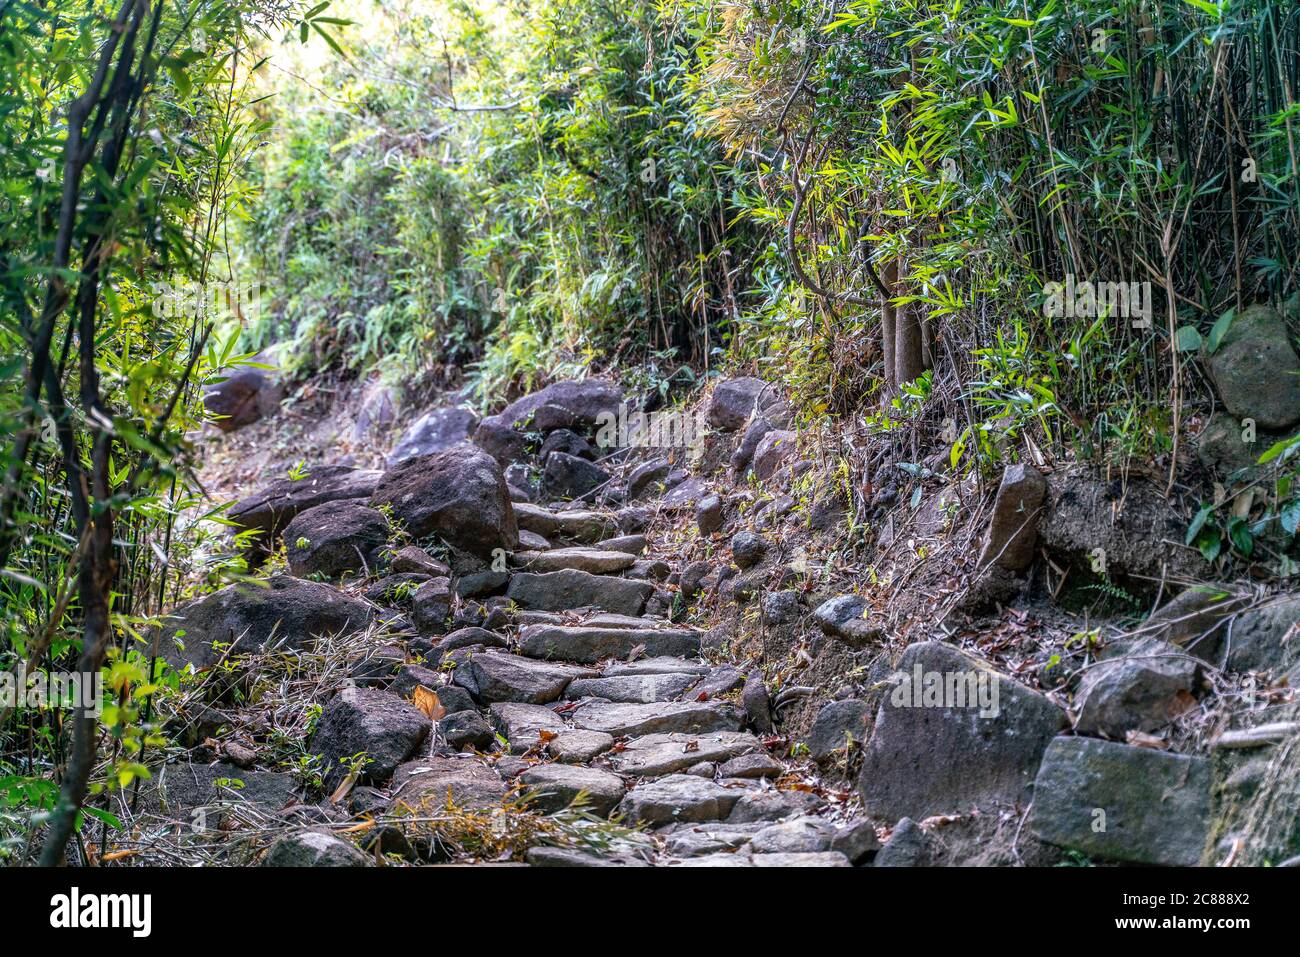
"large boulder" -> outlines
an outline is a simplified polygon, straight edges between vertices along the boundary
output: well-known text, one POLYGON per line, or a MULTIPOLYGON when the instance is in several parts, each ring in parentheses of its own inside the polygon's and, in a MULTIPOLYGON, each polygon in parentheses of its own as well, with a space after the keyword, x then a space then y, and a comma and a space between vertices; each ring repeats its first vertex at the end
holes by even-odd
POLYGON ((417 537, 437 535, 453 546, 480 556, 488 556, 496 547, 511 551, 518 545, 518 528, 508 490, 499 464, 484 452, 468 444, 462 444, 433 455, 409 459, 384 473, 370 500, 372 506, 388 505, 410 534, 417 537))
POLYGON ((332 501, 367 498, 374 492, 382 473, 376 470, 358 469, 349 466, 330 465, 313 467, 304 477, 278 480, 232 506, 226 516, 237 526, 258 531, 257 538, 267 547, 298 514, 310 508, 332 501))
POLYGON ((552 498, 577 499, 586 496, 610 482, 611 475, 599 466, 584 459, 561 452, 552 452, 547 457, 542 482, 543 493, 552 498))
POLYGON ((408 428, 389 456, 387 462, 390 468, 412 458, 439 453, 468 440, 472 437, 479 423, 479 416, 470 409, 459 407, 444 407, 427 412, 408 428))
POLYGON ((1210 808, 1210 773, 1206 759, 1090 739, 1061 737, 1050 742, 1035 783, 1033 807, 1028 822, 1030 831, 1042 841, 1111 860, 1153 865, 1192 866, 1200 862, 1206 841, 1210 808))
POLYGON ((973 807, 1026 804, 1043 752, 1056 734, 1066 726, 1065 712, 1045 697, 1001 675, 983 661, 955 647, 938 642, 924 642, 907 647, 899 663, 895 687, 883 698, 864 758, 859 788, 865 807, 875 816, 894 820, 906 816, 920 820, 939 813, 964 812, 973 807))
POLYGON ((279 649, 292 650, 307 647, 319 636, 357 632, 370 623, 374 609, 366 603, 350 597, 329 585, 278 575, 265 582, 238 583, 175 608, 160 628, 159 652, 177 669, 192 664, 196 669, 210 667, 225 654, 251 653, 273 642, 279 649), (228 649, 214 649, 214 642, 232 646, 228 649))
POLYGON ((714 389, 706 417, 710 426, 728 431, 737 431, 745 427, 755 410, 764 410, 781 398, 773 385, 753 377, 739 377, 721 382, 714 389))
POLYGON ((498 416, 503 423, 522 431, 549 432, 563 427, 578 432, 595 428, 604 414, 617 415, 624 398, 623 388, 612 380, 598 379, 560 381, 525 396, 508 405, 498 416))
POLYGON ((342 690, 326 705, 310 744, 310 752, 322 755, 331 766, 327 780, 336 783, 344 776, 342 761, 363 753, 368 760, 359 777, 359 781, 383 784, 389 780, 398 766, 415 752, 427 738, 431 727, 430 719, 414 706, 393 694, 377 689, 349 687, 342 690))
POLYGON ((305 577, 315 574, 336 578, 346 572, 373 570, 378 566, 381 551, 388 542, 389 532, 388 522, 383 514, 357 500, 341 500, 316 506, 297 515, 285 530, 286 553, 290 569, 296 577, 305 577))
POLYGON ((504 468, 518 462, 526 457, 529 443, 527 436, 514 428, 500 416, 488 416, 480 421, 473 435, 473 443, 490 455, 504 468))
MULTIPOLYGON (((231 432, 251 424, 278 411, 284 392, 273 371, 253 365, 244 365, 225 370, 212 380, 203 393, 204 407, 215 425, 223 432, 231 432)), ((261 356, 253 361, 266 363, 261 356)))
POLYGON ((1286 324, 1276 310, 1266 305, 1255 305, 1245 310, 1235 318, 1216 351, 1208 359, 1209 370, 1225 407, 1239 419, 1251 418, 1262 429, 1286 429, 1300 422, 1300 359, 1292 345, 1286 324))

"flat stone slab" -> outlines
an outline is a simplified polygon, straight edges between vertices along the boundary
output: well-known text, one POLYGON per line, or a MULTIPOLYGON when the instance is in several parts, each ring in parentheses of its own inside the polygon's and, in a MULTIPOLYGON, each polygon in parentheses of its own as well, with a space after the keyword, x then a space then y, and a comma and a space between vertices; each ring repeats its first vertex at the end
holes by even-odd
POLYGON ((985 662, 953 646, 937 642, 922 642, 906 648, 894 676, 896 688, 885 691, 864 759, 858 788, 870 814, 892 821, 908 816, 918 821, 935 814, 967 811, 972 807, 1027 804, 1034 778, 1047 745, 1067 724, 1063 710, 1041 694, 999 674, 985 662))
POLYGON ((513 507, 519 528, 528 530, 548 538, 559 537, 590 544, 598 543, 616 529, 613 520, 603 513, 586 510, 555 512, 530 503, 516 502, 513 507))
POLYGON ((834 826, 817 818, 801 817, 768 825, 754 835, 749 847, 753 853, 818 853, 830 850, 836 831, 834 826))
POLYGON ((727 761, 740 755, 761 751, 761 742, 754 735, 731 731, 722 731, 704 734, 652 734, 631 740, 623 750, 611 756, 611 763, 615 769, 624 774, 643 776, 657 776, 681 771, 697 763, 727 761))
POLYGON ((680 656, 697 654, 699 649, 698 633, 679 629, 652 629, 617 627, 561 626, 538 624, 522 628, 520 635, 520 649, 522 653, 537 658, 592 663, 609 658, 626 658, 639 649, 650 656, 680 656))
POLYGON ((589 761, 611 749, 615 742, 613 736, 603 732, 574 729, 568 729, 558 732, 556 737, 547 741, 546 750, 558 761, 577 764, 589 761))
POLYGON ((729 789, 705 779, 688 775, 671 775, 640 783, 628 792, 619 806, 619 811, 629 823, 663 824, 683 821, 690 822, 717 821, 726 817, 744 792, 736 789, 729 789))
POLYGON ((492 725, 497 732, 506 738, 512 753, 521 754, 536 746, 540 740, 540 732, 544 730, 558 734, 565 731, 566 726, 560 716, 544 705, 509 702, 493 703, 488 711, 492 725))
POLYGON ((602 698, 613 702, 648 703, 676 700, 688 688, 699 679, 695 675, 670 673, 657 675, 632 675, 609 677, 575 679, 566 690, 566 696, 573 699, 588 697, 602 698))
POLYGON ((635 555, 605 549, 581 547, 569 547, 540 551, 522 551, 514 554, 513 563, 527 571, 544 573, 569 569, 574 569, 594 574, 613 574, 631 567, 636 561, 635 555))
POLYGON ((640 615, 654 589, 648 582, 592 574, 574 569, 537 574, 524 571, 513 575, 506 595, 523 608, 544 611, 560 611, 590 607, 627 615, 640 615))
POLYGON ((483 703, 506 702, 519 702, 541 704, 559 699, 570 681, 579 677, 595 676, 595 671, 577 666, 545 662, 500 652, 488 651, 474 654, 457 666, 453 674, 454 682, 474 693, 483 703))
POLYGON ((763 822, 742 824, 717 823, 677 825, 665 836, 665 851, 670 857, 682 859, 733 851, 747 844, 757 832, 769 826, 763 822))
POLYGON ((694 676, 703 676, 712 671, 711 666, 705 663, 678 657, 660 656, 628 662, 615 662, 608 665, 601 672, 603 677, 613 677, 634 675, 688 674, 694 676))
POLYGON ((628 735, 639 736, 662 733, 699 733, 715 731, 738 731, 740 726, 739 716, 733 709, 713 703, 681 702, 668 702, 648 704, 631 704, 592 700, 580 704, 570 715, 575 726, 587 730, 603 731, 617 737, 628 735))
POLYGON ((568 808, 581 794, 586 794, 584 807, 600 817, 606 817, 621 801, 626 791, 622 779, 616 775, 602 770, 568 764, 547 764, 531 768, 520 776, 520 781, 536 793, 531 803, 549 814, 568 808))
POLYGON ((1035 783, 1033 807, 1028 822, 1031 832, 1044 841, 1110 860, 1152 865, 1191 866, 1199 864, 1206 841, 1210 815, 1210 770, 1205 758, 1157 751, 1082 737, 1059 737, 1048 747, 1035 783))
POLYGON ((439 757, 411 761, 398 767, 393 779, 393 805, 403 804, 413 809, 437 810, 445 807, 449 799, 457 806, 464 809, 481 809, 499 806, 506 792, 506 785, 496 773, 479 759, 467 759, 439 757))

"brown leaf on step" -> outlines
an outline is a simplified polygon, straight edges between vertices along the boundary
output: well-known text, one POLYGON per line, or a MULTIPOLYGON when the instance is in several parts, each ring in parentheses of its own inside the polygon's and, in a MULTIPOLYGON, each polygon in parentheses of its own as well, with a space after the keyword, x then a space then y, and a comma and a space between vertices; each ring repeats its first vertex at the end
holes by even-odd
POLYGON ((1157 750, 1166 750, 1169 743, 1157 736, 1135 730, 1129 730, 1126 734, 1126 743, 1132 746, 1157 750))
POLYGON ((255 751, 235 742, 225 742, 220 750, 231 763, 240 768, 245 770, 253 768, 256 763, 257 756, 255 751))
POLYGON ((413 704, 432 721, 439 720, 446 715, 446 710, 441 704, 439 697, 436 693, 422 686, 417 686, 414 691, 413 704))
POLYGON ((921 821, 919 826, 924 829, 928 829, 947 825, 962 820, 962 815, 947 815, 941 814, 929 817, 921 821))
POLYGON ((698 739, 692 739, 686 743, 683 749, 683 753, 699 752, 700 744, 698 739))
POLYGON ((646 645, 642 643, 633 647, 627 655, 626 661, 631 662, 636 660, 644 654, 646 649, 646 645))
POLYGON ((701 691, 694 700, 698 702, 704 702, 709 699, 709 695, 707 691, 701 691))
POLYGON ((557 732, 547 730, 543 729, 539 729, 538 734, 540 744, 544 745, 553 740, 558 736, 557 732))

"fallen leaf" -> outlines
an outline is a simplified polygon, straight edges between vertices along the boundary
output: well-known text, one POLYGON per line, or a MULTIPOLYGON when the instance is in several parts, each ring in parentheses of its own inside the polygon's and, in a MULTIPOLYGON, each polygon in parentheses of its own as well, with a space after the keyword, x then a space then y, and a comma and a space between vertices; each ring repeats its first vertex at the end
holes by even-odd
POLYGON ((413 704, 432 721, 439 720, 446 715, 446 710, 441 704, 439 697, 436 693, 422 686, 417 686, 414 691, 413 704))

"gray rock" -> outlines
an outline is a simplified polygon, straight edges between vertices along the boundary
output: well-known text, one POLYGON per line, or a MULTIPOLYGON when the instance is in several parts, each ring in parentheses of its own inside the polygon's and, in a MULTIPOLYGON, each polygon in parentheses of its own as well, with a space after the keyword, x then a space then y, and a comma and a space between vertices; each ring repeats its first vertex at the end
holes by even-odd
POLYGON ((478 426, 479 416, 471 410, 463 407, 444 407, 427 412, 408 428, 387 459, 387 466, 391 468, 409 459, 439 453, 470 439, 478 426))
POLYGON ((766 753, 756 751, 727 760, 718 767, 718 775, 723 778, 745 778, 760 779, 765 778, 774 779, 780 777, 784 770, 783 765, 766 753))
POLYGON ((731 546, 733 558, 736 564, 743 570, 751 568, 761 561, 767 549, 767 541, 762 536, 749 532, 740 532, 731 539, 731 546))
POLYGON ((1199 584, 1187 588, 1151 615, 1142 628, 1150 637, 1170 643, 1208 662, 1220 663, 1220 651, 1226 636, 1226 626, 1229 619, 1249 604, 1249 597, 1233 592, 1229 587, 1211 584, 1199 584))
POLYGON ((723 787, 713 782, 689 775, 677 774, 642 782, 628 792, 619 806, 619 811, 629 823, 659 824, 677 822, 717 821, 726 818, 741 796, 741 791, 723 787))
POLYGON ((1006 467, 1004 471, 994 504, 992 516, 979 561, 981 565, 994 563, 1007 570, 1017 573, 1027 571, 1034 559, 1041 511, 1047 490, 1046 481, 1038 470, 1022 463, 1006 467))
POLYGON ((777 626, 791 624, 797 621, 802 613, 802 609, 799 592, 791 589, 787 589, 763 594, 761 605, 765 622, 777 626))
POLYGON ((700 734, 676 733, 649 734, 633 739, 620 751, 610 756, 611 765, 620 773, 639 776, 657 776, 683 771, 700 762, 727 761, 742 755, 761 752, 761 743, 752 735, 728 731, 700 734))
POLYGON ((829 599, 817 607, 812 616, 814 622, 825 634, 841 639, 854 648, 860 648, 880 638, 883 632, 879 624, 870 618, 871 608, 865 597, 858 595, 843 595, 829 599))
POLYGON ((714 668, 692 688, 689 697, 692 701, 706 700, 719 697, 728 693, 743 685, 745 678, 744 674, 732 665, 724 664, 714 668))
POLYGON ((504 468, 520 461, 527 456, 529 442, 527 436, 510 426, 508 422, 499 416, 489 416, 482 419, 475 430, 472 439, 473 444, 483 450, 504 468))
POLYGON ((385 473, 370 500, 373 506, 388 505, 410 534, 417 537, 437 535, 453 546, 479 556, 489 556, 496 547, 512 551, 518 544, 518 531, 513 506, 499 465, 489 456, 469 445, 460 445, 434 455, 408 459, 385 473))
POLYGON ((861 865, 881 849, 874 825, 868 820, 860 819, 837 829, 831 843, 831 850, 843 853, 853 865, 861 865))
POLYGON ((141 792, 142 806, 152 811, 156 810, 191 827, 202 820, 208 828, 218 829, 226 818, 226 812, 245 803, 265 814, 273 814, 298 800, 298 787, 291 773, 243 770, 227 761, 211 764, 183 763, 166 765, 154 771, 154 778, 144 783, 141 792), (197 808, 209 808, 215 811, 204 819, 193 814, 197 808))
POLYGON ((1127 653, 1097 662, 1084 672, 1075 696, 1075 706, 1078 712, 1075 728, 1079 733, 1123 739, 1128 730, 1151 731, 1166 724, 1194 703, 1193 693, 1199 682, 1200 663, 1175 645, 1155 639, 1147 639, 1139 642, 1127 653))
POLYGON ((571 569, 543 574, 520 573, 513 575, 507 594, 516 603, 525 608, 547 611, 560 611, 586 607, 594 607, 621 614, 640 615, 654 589, 649 583, 595 575, 571 569))
POLYGON ((708 537, 721 530, 724 520, 723 502, 720 496, 716 494, 710 494, 699 500, 696 506, 696 522, 700 536, 708 537))
POLYGON ((671 857, 682 859, 733 851, 748 844, 755 833, 765 827, 766 823, 733 824, 721 822, 717 823, 691 824, 678 825, 667 829, 664 836, 666 853, 671 857))
POLYGON ((1110 860, 1144 864, 1192 867, 1200 862, 1206 842, 1210 810, 1210 774, 1206 759, 1084 738, 1055 738, 1045 755, 1034 788, 1034 801, 1027 826, 1042 841, 1110 860))
POLYGON ((553 813, 569 807, 581 793, 585 796, 585 808, 598 816, 605 817, 623 800, 626 789, 620 777, 605 771, 568 764, 550 764, 536 766, 520 775, 520 781, 535 792, 532 803, 545 813, 553 813))
POLYGON ((499 414, 499 418, 516 428, 548 432, 559 428, 580 429, 592 429, 617 416, 624 399, 623 388, 613 381, 593 378, 584 380, 566 380, 557 382, 512 402, 499 414))
POLYGON ((227 516, 238 529, 255 530, 255 538, 265 547, 270 547, 272 542, 297 515, 309 508, 331 501, 368 498, 377 486, 382 472, 337 466, 313 466, 303 478, 277 480, 258 492, 239 501, 228 510, 227 516))
POLYGON ((605 514, 593 511, 579 510, 556 512, 528 503, 515 503, 515 514, 520 527, 550 539, 561 539, 594 544, 606 538, 615 528, 614 522, 605 514))
POLYGON ((390 570, 395 573, 416 573, 425 575, 429 577, 450 577, 451 569, 445 563, 434 558, 418 546, 408 545, 395 552, 390 563, 390 570))
POLYGON ((795 791, 762 790, 745 792, 727 817, 728 823, 749 823, 763 821, 778 821, 792 816, 813 812, 826 804, 824 800, 809 792, 795 791))
POLYGON ((1300 421, 1300 359, 1292 345, 1286 325, 1279 314, 1269 306, 1256 305, 1248 308, 1235 318, 1216 352, 1207 360, 1210 372, 1226 409, 1237 418, 1253 418, 1260 427, 1267 429, 1286 429, 1300 421))
POLYGON ((353 845, 345 840, 330 833, 315 831, 306 831, 280 837, 271 847, 262 862, 262 866, 271 867, 364 867, 369 865, 369 859, 353 845))
POLYGON ((845 756, 854 749, 862 746, 870 733, 871 707, 867 702, 859 699, 846 699, 827 703, 819 712, 808 735, 807 744, 812 758, 819 763, 845 756))
POLYGON ((311 752, 322 756, 333 767, 327 781, 337 783, 345 773, 340 762, 363 752, 368 760, 359 778, 362 783, 382 784, 391 777, 395 769, 423 744, 430 731, 430 720, 411 704, 388 692, 365 688, 344 688, 325 707, 310 744, 311 752))
POLYGON ((604 551, 617 552, 635 556, 642 554, 647 546, 647 538, 641 534, 625 535, 601 541, 595 547, 604 551))
POLYGON ((752 728, 761 734, 767 734, 773 731, 771 700, 761 672, 753 671, 746 678, 742 690, 741 701, 747 720, 752 728))
POLYGON ((1259 671, 1267 669, 1277 675, 1293 667, 1300 658, 1300 642, 1286 637, 1300 620, 1300 594, 1280 595, 1265 604, 1241 613, 1232 626, 1231 645, 1227 658, 1228 669, 1238 671, 1259 671))
POLYGON ((751 377, 740 377, 721 382, 715 388, 711 396, 707 417, 709 425, 727 431, 736 431, 745 427, 754 412, 769 407, 781 397, 773 386, 759 379, 751 377))
POLYGON ((648 704, 628 704, 590 700, 580 704, 571 714, 574 725, 582 729, 602 731, 617 736, 681 732, 738 731, 740 722, 733 709, 710 703, 682 702, 667 702, 648 704))
POLYGON ((664 674, 660 675, 632 675, 583 679, 574 680, 566 690, 566 697, 573 699, 589 697, 600 698, 615 702, 646 703, 675 700, 697 680, 695 676, 680 674, 664 674))
POLYGON ((398 768, 393 778, 393 804, 418 811, 439 812, 445 810, 448 801, 463 809, 489 809, 499 807, 506 792, 506 785, 496 773, 479 758, 463 757, 433 757, 409 762, 398 768))
POLYGON ((906 816, 923 819, 931 815, 1001 804, 1025 804, 1045 748, 1066 723, 1064 712, 1046 697, 998 674, 983 661, 940 642, 924 642, 907 647, 899 665, 900 681, 883 699, 865 755, 858 789, 869 812, 875 816, 894 819, 906 816))
POLYGON ((644 658, 629 662, 615 662, 606 666, 602 672, 603 677, 614 677, 632 675, 687 674, 697 676, 707 674, 711 669, 707 664, 697 661, 689 661, 683 658, 667 656, 644 658))
POLYGON ((380 605, 399 607, 409 607, 414 591, 421 585, 430 580, 430 576, 424 573, 404 573, 387 575, 379 579, 364 592, 365 599, 380 605))
POLYGON ((511 754, 522 754, 536 747, 541 742, 541 732, 558 735, 568 733, 563 720, 552 710, 541 705, 512 702, 502 702, 491 705, 490 715, 492 726, 507 740, 511 754))
POLYGON ((488 570, 466 574, 458 577, 455 583, 454 590, 460 598, 471 599, 500 594, 507 587, 510 577, 509 573, 497 571, 488 570))
POLYGON ((551 549, 552 545, 548 540, 534 532, 529 531, 525 529, 521 529, 519 533, 520 543, 520 549, 528 551, 545 551, 551 549))
POLYGON ((351 666, 349 676, 359 685, 384 685, 394 680, 406 662, 405 652, 398 646, 389 645, 376 647, 368 650, 364 657, 351 666))
POLYGON ((341 500, 316 506, 299 513, 285 529, 286 554, 290 570, 296 576, 302 578, 317 574, 333 578, 348 572, 367 572, 377 567, 380 550, 387 544, 389 533, 388 522, 382 513, 365 505, 360 500, 341 500))
POLYGON ((427 581, 418 587, 412 596, 410 604, 411 619, 417 630, 423 636, 436 636, 445 632, 452 605, 452 593, 450 581, 446 578, 437 578, 427 581))
POLYGON ((537 552, 516 552, 512 559, 515 564, 530 572, 544 573, 570 569, 574 569, 593 574, 613 574, 632 567, 636 561, 635 555, 593 547, 570 547, 537 552))
POLYGON ((761 437, 753 453, 752 468, 755 477, 762 481, 770 479, 776 472, 797 450, 797 432, 776 429, 768 432, 761 437))
POLYGON ((471 656, 456 667, 453 676, 455 683, 466 688, 484 703, 505 702, 520 702, 542 704, 560 699, 570 681, 578 677, 594 675, 594 671, 576 666, 545 662, 496 651, 485 651, 471 656))
POLYGON ((256 652, 271 644, 288 651, 310 647, 318 636, 356 633, 372 622, 373 610, 368 604, 348 596, 329 585, 278 575, 263 583, 238 583, 181 605, 169 614, 161 627, 160 652, 173 667, 180 669, 191 664, 198 669, 210 667, 224 656, 256 652), (214 650, 213 642, 229 644, 229 649, 214 650))
POLYGON ((930 837, 910 818, 905 817, 898 821, 884 846, 876 856, 874 863, 875 867, 921 867, 930 866, 932 862, 930 837))
POLYGON ((449 714, 438 722, 438 728, 449 747, 459 751, 469 746, 481 750, 489 748, 495 740, 494 734, 486 719, 476 711, 468 710, 449 714))
POLYGON ((596 453, 592 446, 581 436, 569 429, 556 429, 548 434, 542 444, 538 454, 538 459, 544 462, 552 452, 561 452, 571 456, 592 460, 596 457, 596 453))
POLYGON ((677 629, 661 629, 641 627, 615 627, 563 626, 539 624, 527 626, 520 631, 520 649, 523 654, 538 658, 592 663, 609 658, 628 658, 635 651, 654 656, 694 655, 700 650, 698 633, 677 629))
POLYGON ((698 502, 710 493, 710 486, 704 479, 693 477, 673 486, 659 501, 659 509, 666 511, 679 511, 694 510, 698 502))
POLYGON ((628 478, 627 487, 627 499, 632 500, 639 498, 647 492, 654 491, 662 486, 671 471, 671 464, 665 459, 655 459, 644 463, 634 469, 628 478))
MULTIPOLYGON (((222 370, 221 376, 204 389, 203 398, 205 409, 214 425, 223 432, 231 432, 277 413, 283 397, 283 390, 272 370, 246 365, 222 370)), ((254 361, 265 363, 265 359, 259 356, 254 361)))
POLYGON ((753 854, 750 859, 753 867, 846 867, 850 865, 846 857, 838 852, 826 851, 824 852, 802 853, 797 852, 753 854))
POLYGON ((602 732, 566 729, 559 732, 545 744, 547 752, 558 761, 576 764, 585 763, 610 750, 615 743, 613 736, 602 732))
POLYGON ((542 480, 542 487, 545 494, 552 497, 575 499, 585 497, 611 480, 611 475, 599 466, 587 460, 559 452, 553 452, 547 457, 542 480))
POLYGON ((759 445, 765 436, 778 427, 765 417, 761 416, 756 418, 747 426, 741 439, 731 456, 730 461, 731 468, 737 478, 743 478, 748 471, 753 461, 754 455, 759 445))
POLYGON ((835 833, 834 826, 817 818, 801 817, 769 825, 756 833, 749 844, 752 853, 816 853, 830 850, 835 833))
POLYGON ((1285 431, 1266 430, 1257 424, 1253 430, 1249 430, 1243 421, 1221 412, 1214 414, 1195 440, 1198 458, 1206 468, 1224 478, 1233 477, 1243 480, 1253 480, 1259 473, 1258 459, 1270 447, 1287 436, 1285 431))

